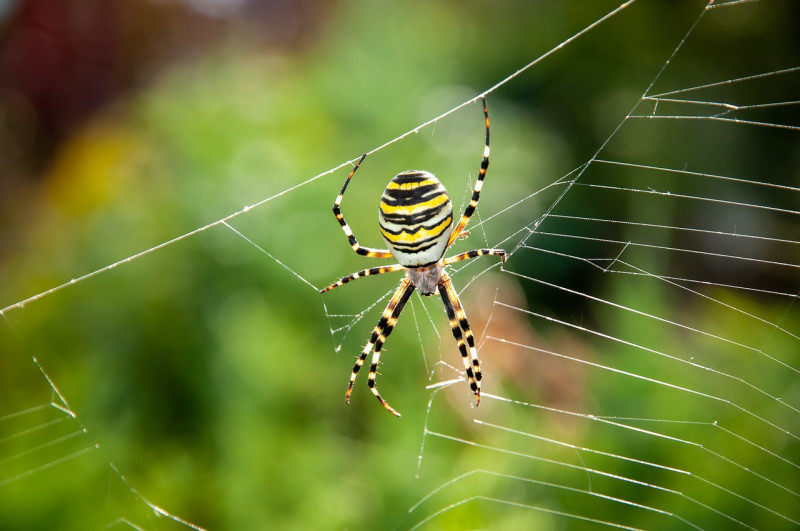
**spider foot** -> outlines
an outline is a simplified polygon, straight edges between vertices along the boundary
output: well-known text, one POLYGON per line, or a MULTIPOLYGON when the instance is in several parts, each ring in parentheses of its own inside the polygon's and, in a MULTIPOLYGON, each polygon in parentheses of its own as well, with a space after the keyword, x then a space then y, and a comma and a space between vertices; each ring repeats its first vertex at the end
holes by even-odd
POLYGON ((401 414, 389 405, 380 395, 377 389, 374 385, 374 381, 371 381, 369 386, 371 391, 385 409, 397 417, 401 417, 401 414))
POLYGON ((397 417, 401 417, 401 414, 394 409, 383 399, 378 395, 376 395, 376 396, 385 409, 397 417))
POLYGON ((480 405, 481 397, 481 389, 480 385, 481 373, 477 372, 474 379, 470 379, 469 384, 470 384, 470 388, 473 393, 476 397, 476 402, 475 406, 477 407, 480 405))

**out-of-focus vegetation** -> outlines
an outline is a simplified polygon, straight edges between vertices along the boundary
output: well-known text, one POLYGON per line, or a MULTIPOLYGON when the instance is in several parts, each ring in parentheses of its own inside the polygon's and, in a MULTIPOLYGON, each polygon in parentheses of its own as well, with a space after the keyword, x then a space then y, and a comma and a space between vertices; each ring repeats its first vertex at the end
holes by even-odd
MULTIPOLYGON (((380 383, 384 396, 405 415, 395 420, 374 402, 361 374, 349 408, 342 401, 353 357, 363 345, 383 303, 379 303, 348 333, 330 334, 338 315, 359 313, 396 284, 398 276, 356 282, 324 299, 292 272, 318 287, 372 263, 354 255, 329 210, 348 169, 281 193, 391 139, 477 94, 611 10, 616 2, 369 2, 364 0, 283 2, 47 2, 19 0, 2 11, 0 99, 0 191, 0 308, 183 235, 275 194, 282 194, 229 223, 269 255, 223 226, 215 226, 4 314, 0 327, 0 451, 0 472, 0 529, 84 529, 131 522, 151 528, 181 528, 169 518, 157 518, 138 495, 198 525, 214 529, 392 529, 418 522, 407 510, 433 489, 462 472, 483 468, 469 448, 433 447, 426 449, 420 478, 414 478, 426 418, 428 371, 439 358, 457 367, 461 363, 436 299, 426 305, 439 332, 427 325, 422 306, 408 308, 387 346, 380 383), (58 448, 38 446, 11 415, 50 401, 59 402, 42 370, 77 414, 75 421, 42 409, 40 422, 65 434, 58 448)), ((479 212, 492 214, 587 161, 631 108, 701 10, 702 2, 642 1, 490 96, 493 158, 479 212)), ((369 157, 345 197, 344 213, 364 245, 380 246, 376 222, 377 198, 391 175, 409 168, 426 168, 442 178, 457 206, 464 204, 480 161, 483 136, 480 109, 471 106, 369 157)), ((463 297, 480 337, 497 287, 521 305, 580 315, 564 298, 542 299, 532 285, 519 286, 511 277, 485 275, 463 297)), ((436 522, 444 528, 510 529, 519 524, 558 527, 558 520, 469 504, 436 522)), ((629 391, 589 383, 576 374, 551 384, 550 402, 577 408, 588 401, 624 404, 629 391)), ((733 31, 762 31, 766 40, 786 39, 797 18, 776 15, 771 21, 747 20, 709 32, 716 40, 733 31)), ((484 229, 491 245, 534 219, 555 196, 547 195, 484 229)), ((460 393, 437 422, 471 438, 469 395, 460 393)), ((688 66, 701 71, 750 60, 742 49, 725 58, 694 55, 688 66)), ((518 367, 509 367, 509 380, 488 380, 495 390, 532 387, 518 367)), ((622 148, 657 158, 671 145, 642 145, 633 137, 622 148)), ((774 48, 797 58, 797 35, 774 48)), ((487 481, 478 494, 507 498, 487 481)), ((515 269, 527 273, 538 266, 520 257, 515 269)), ((609 282, 606 293, 623 295, 626 286, 609 282)), ((568 278, 573 272, 555 267, 549 274, 568 278)), ((589 215, 594 207, 589 197, 579 208, 589 215)), ((482 232, 461 247, 481 245, 482 232)))

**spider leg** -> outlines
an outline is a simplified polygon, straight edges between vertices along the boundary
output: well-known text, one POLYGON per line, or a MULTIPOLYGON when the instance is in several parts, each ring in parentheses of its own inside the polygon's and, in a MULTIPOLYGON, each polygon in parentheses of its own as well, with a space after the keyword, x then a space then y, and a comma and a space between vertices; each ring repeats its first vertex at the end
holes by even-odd
POLYGON ((375 385, 380 354, 383 345, 393 329, 402 310, 415 288, 407 275, 402 281, 383 313, 371 336, 354 365, 346 394, 346 400, 348 404, 357 375, 367 356, 374 348, 370 369, 368 382, 369 388, 382 405, 391 413, 399 417, 399 413, 390 406, 380 395, 375 385))
POLYGON ((488 167, 490 150, 489 143, 489 118, 486 97, 482 97, 484 115, 485 119, 486 137, 484 150, 478 178, 476 182, 471 200, 451 234, 448 241, 448 246, 460 235, 477 207, 481 190, 488 167))
POLYGON ((457 294, 447 273, 443 272, 441 281, 438 286, 441 295, 451 328, 463 360, 470 388, 477 398, 476 406, 480 404, 481 372, 474 341, 474 337, 469 326, 467 318, 457 294))
POLYGON ((387 250, 374 249, 360 246, 352 231, 344 218, 340 207, 344 194, 349 183, 354 174, 367 155, 365 153, 359 160, 349 174, 343 185, 341 190, 334 203, 333 208, 333 212, 337 220, 340 224, 352 248, 357 254, 369 257, 378 258, 388 258, 392 257, 391 253, 387 250))
POLYGON ((320 293, 324 293, 356 279, 367 276, 380 274, 398 271, 404 269, 404 266, 397 264, 386 266, 380 266, 362 270, 342 278, 338 281, 321 290, 320 293))
POLYGON ((445 266, 462 261, 486 255, 491 255, 500 256, 502 261, 504 262, 506 258, 506 252, 501 249, 478 249, 469 251, 447 258, 443 259, 443 266, 445 266))
POLYGON ((380 395, 377 388, 375 386, 375 382, 380 355, 383 345, 393 329, 403 308, 415 289, 414 285, 409 282, 405 288, 401 297, 386 324, 382 334, 378 338, 375 344, 375 349, 372 357, 370 370, 368 378, 368 385, 371 391, 383 406, 390 412, 396 416, 400 417, 400 414, 390 406, 380 395))

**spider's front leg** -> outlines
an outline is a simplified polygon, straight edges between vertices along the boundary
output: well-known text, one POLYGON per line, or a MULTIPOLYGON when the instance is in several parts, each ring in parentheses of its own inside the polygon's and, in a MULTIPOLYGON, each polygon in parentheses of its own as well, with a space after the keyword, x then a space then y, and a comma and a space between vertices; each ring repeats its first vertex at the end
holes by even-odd
POLYGON ((358 373, 369 353, 374 349, 368 379, 368 387, 386 410, 398 417, 402 416, 388 404, 381 396, 375 384, 382 346, 392 331, 402 310, 415 288, 407 275, 402 281, 383 313, 371 336, 354 365, 352 371, 346 395, 346 402, 349 403, 353 387, 358 373))
POLYGON ((465 313, 457 294, 448 275, 444 272, 438 286, 452 331, 462 357, 470 388, 477 398, 476 406, 480 404, 481 380, 481 370, 475 347, 474 338, 465 313))

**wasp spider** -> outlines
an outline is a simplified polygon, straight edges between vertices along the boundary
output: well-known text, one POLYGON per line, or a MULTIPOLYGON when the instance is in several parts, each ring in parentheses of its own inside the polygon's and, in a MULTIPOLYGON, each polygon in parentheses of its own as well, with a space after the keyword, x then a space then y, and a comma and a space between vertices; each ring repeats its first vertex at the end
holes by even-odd
POLYGON ((453 206, 445 188, 434 175, 426 171, 406 171, 393 177, 384 191, 379 206, 379 222, 382 236, 390 249, 380 250, 361 246, 343 217, 340 207, 347 185, 367 155, 362 156, 351 171, 333 205, 333 212, 355 252, 360 255, 373 258, 393 258, 399 263, 362 270, 342 278, 321 291, 326 292, 361 277, 404 270, 406 274, 384 311, 370 338, 353 366, 345 398, 348 403, 358 373, 369 353, 373 352, 367 385, 386 410, 397 416, 401 416, 379 394, 375 381, 382 347, 395 325, 403 308, 416 288, 425 297, 440 292, 452 331, 461 354, 470 388, 480 404, 481 372, 474 339, 464 310, 444 266, 484 255, 496 255, 505 260, 506 251, 498 249, 477 249, 443 259, 444 252, 459 236, 465 234, 464 229, 477 206, 489 162, 489 120, 486 99, 482 98, 486 132, 486 140, 480 169, 471 200, 454 228, 453 223, 453 206))

